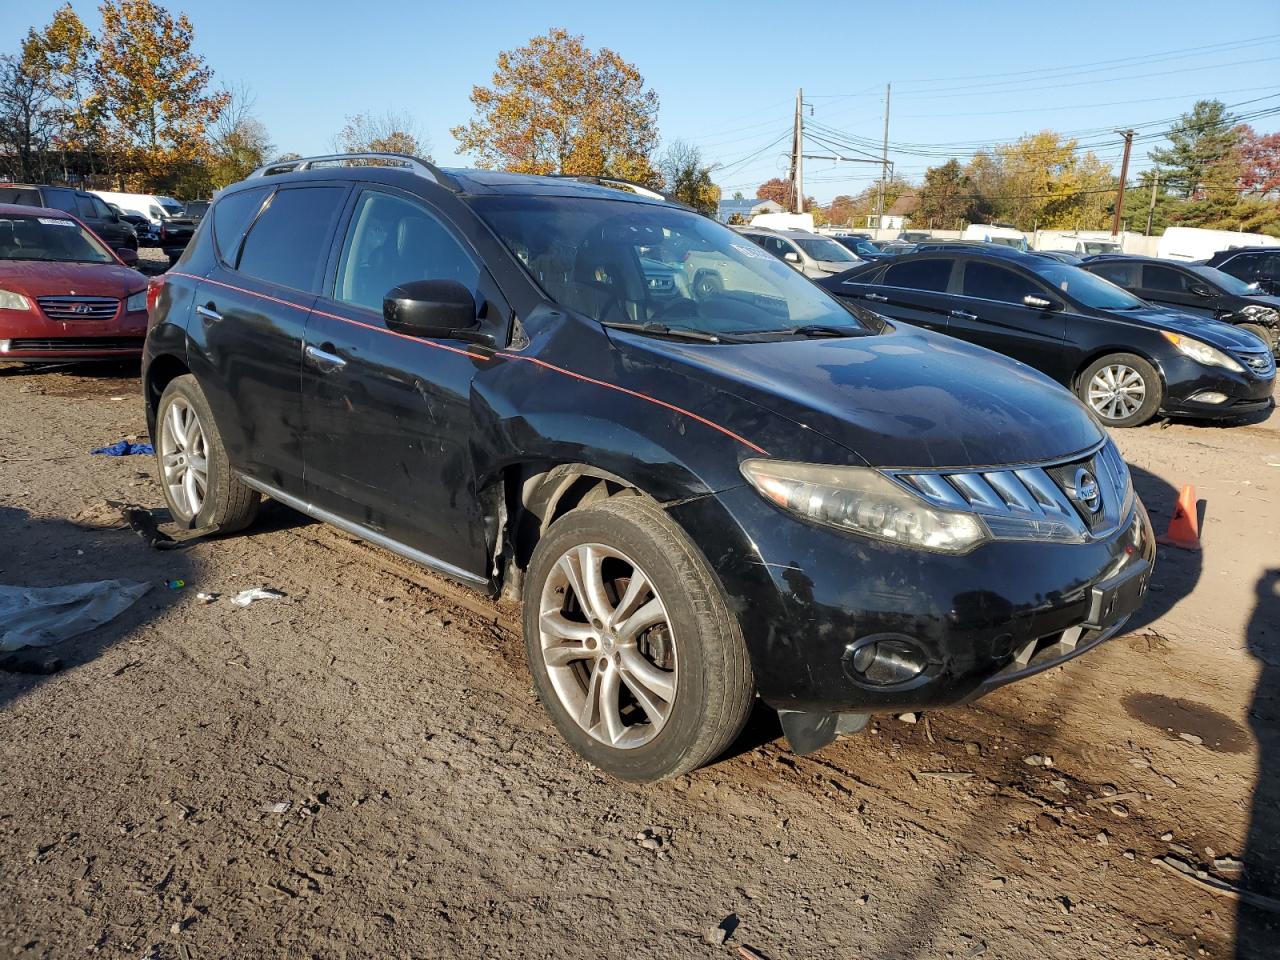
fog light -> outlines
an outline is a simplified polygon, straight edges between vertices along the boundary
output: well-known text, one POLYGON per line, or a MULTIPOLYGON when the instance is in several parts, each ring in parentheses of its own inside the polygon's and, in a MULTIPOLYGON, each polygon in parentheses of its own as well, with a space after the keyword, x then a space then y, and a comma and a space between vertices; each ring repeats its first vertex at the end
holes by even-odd
POLYGON ((913 640, 897 635, 881 635, 864 639, 848 645, 844 657, 847 669, 861 682, 879 686, 886 686, 904 683, 914 679, 924 672, 928 665, 928 659, 925 653, 913 640))
POLYGON ((10 351, 11 345, 11 341, 7 339, 2 339, 4 340, 0 340, 0 353, 6 353, 10 351))
POLYGON ((1219 392, 1211 391, 1204 391, 1192 396, 1190 401, 1213 404, 1219 404, 1224 402, 1228 399, 1227 396, 1219 392))

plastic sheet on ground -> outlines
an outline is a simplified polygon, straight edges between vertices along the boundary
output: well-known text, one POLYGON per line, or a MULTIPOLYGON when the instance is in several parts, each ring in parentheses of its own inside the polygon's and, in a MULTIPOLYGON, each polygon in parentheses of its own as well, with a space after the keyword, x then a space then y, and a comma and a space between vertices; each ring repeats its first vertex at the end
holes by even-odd
POLYGON ((86 632, 112 620, 135 602, 152 587, 149 583, 120 580, 106 580, 51 587, 23 587, 0 584, 0 652, 51 645, 86 632))
POLYGON ((90 453, 94 455, 103 455, 117 457, 135 455, 154 455, 153 445, 149 443, 133 442, 126 440, 122 440, 113 444, 91 450, 90 453))

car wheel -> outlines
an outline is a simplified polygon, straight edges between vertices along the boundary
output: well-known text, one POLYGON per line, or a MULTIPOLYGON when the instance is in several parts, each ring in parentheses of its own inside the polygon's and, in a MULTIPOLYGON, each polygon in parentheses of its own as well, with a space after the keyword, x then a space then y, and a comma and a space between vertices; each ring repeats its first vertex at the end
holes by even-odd
POLYGON ((167 385, 161 397, 158 410, 155 448, 165 500, 174 519, 189 529, 216 528, 227 533, 245 527, 256 517, 260 502, 259 494, 236 478, 232 473, 222 441, 207 401, 196 379, 188 374, 176 378, 167 385))
POLYGON ((1109 427, 1132 427, 1140 425, 1151 419, 1159 409, 1163 399, 1163 386, 1158 373, 1150 363, 1137 355, 1120 353, 1102 357, 1087 368, 1078 379, 1077 392, 1084 403, 1109 427))
POLYGON ((740 732, 753 703, 754 680, 741 631, 700 551, 658 505, 641 496, 622 496, 574 510, 554 522, 534 550, 524 588, 524 633, 531 672, 541 700, 564 739, 587 761, 621 779, 647 783, 689 772, 717 757, 740 732))
POLYGON ((1276 331, 1258 324, 1250 323, 1239 324, 1239 328, 1253 334, 1261 340, 1269 350, 1275 352, 1278 346, 1277 341, 1278 340, 1276 331))

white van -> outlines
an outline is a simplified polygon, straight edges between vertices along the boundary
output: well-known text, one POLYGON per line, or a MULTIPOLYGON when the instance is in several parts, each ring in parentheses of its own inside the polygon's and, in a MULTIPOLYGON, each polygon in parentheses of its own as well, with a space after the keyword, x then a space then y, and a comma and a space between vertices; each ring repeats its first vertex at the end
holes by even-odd
POLYGON ((1020 231, 1008 226, 971 224, 964 229, 961 239, 967 241, 975 241, 998 244, 1016 249, 1023 252, 1027 252, 1029 248, 1026 236, 1020 231))
POLYGON ((763 227, 778 230, 800 230, 810 233, 815 233, 814 219, 812 213, 762 213, 754 216, 749 223, 754 227, 763 227))
POLYGON ((149 220, 153 226, 159 226, 164 219, 183 217, 184 207, 180 202, 173 198, 166 196, 104 191, 90 191, 107 203, 116 205, 123 213, 135 213, 149 220))
POLYGON ((1249 246, 1280 246, 1280 239, 1263 234, 1187 227, 1168 227, 1160 238, 1156 257, 1184 261, 1195 261, 1207 259, 1219 251, 1249 246))

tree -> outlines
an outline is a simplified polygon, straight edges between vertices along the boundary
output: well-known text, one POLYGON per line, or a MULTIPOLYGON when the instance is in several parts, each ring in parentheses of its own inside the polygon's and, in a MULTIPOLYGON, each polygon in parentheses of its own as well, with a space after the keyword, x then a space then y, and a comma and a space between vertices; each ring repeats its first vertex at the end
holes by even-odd
POLYGON ((1168 132, 1169 147, 1153 149, 1149 153, 1150 159, 1166 171, 1165 176, 1170 187, 1189 200, 1199 190, 1210 168, 1232 152, 1241 142, 1242 134, 1223 103, 1217 100, 1202 100, 1196 102, 1189 113, 1184 113, 1168 132))
POLYGON ((757 199, 766 200, 771 200, 779 204, 786 210, 790 211, 793 207, 792 198, 794 193, 791 181, 776 177, 762 183, 757 189, 756 194, 757 199))
POLYGON ((710 167, 703 165, 701 153, 697 147, 685 141, 677 140, 669 144, 659 161, 658 170, 668 196, 683 203, 708 216, 716 214, 720 197, 720 191, 712 181, 710 167))
POLYGON ((186 15, 174 17, 151 0, 105 0, 101 6, 102 32, 98 45, 96 89, 112 119, 113 134, 133 156, 134 166, 156 187, 175 182, 184 172, 183 168, 200 160, 208 126, 216 120, 230 98, 226 93, 209 91, 213 72, 193 49, 194 31, 186 15))
POLYGON ((20 58, 7 55, 0 57, 0 158, 9 158, 6 173, 18 181, 41 182, 47 179, 46 173, 49 148, 59 130, 59 122, 52 93, 20 58))
POLYGON ((950 159, 943 164, 926 170, 923 184, 917 192, 919 203, 913 222, 920 226, 954 229, 963 221, 971 221, 970 214, 975 205, 972 197, 973 186, 965 171, 956 159, 950 159))
POLYGON ((618 177, 649 184, 657 179, 650 160, 657 143, 658 94, 647 88, 637 68, 610 49, 590 50, 580 37, 558 28, 532 39, 526 46, 499 53, 490 86, 474 86, 470 98, 477 114, 472 120, 451 130, 463 151, 474 154, 480 166, 534 174, 554 173, 618 177))
POLYGON ((419 133, 412 117, 407 114, 388 111, 382 114, 359 113, 348 117, 344 126, 334 139, 335 151, 348 153, 375 152, 404 154, 430 160, 430 145, 425 136, 419 133))
POLYGON ((1242 191, 1268 197, 1274 197, 1280 193, 1280 133, 1259 135, 1250 127, 1246 126, 1241 129, 1241 142, 1238 148, 1242 166, 1240 187, 1242 191))
POLYGON ((52 111, 56 128, 51 145, 60 152, 65 167, 69 154, 79 154, 90 171, 96 170, 98 157, 107 162, 106 108, 97 86, 97 41, 68 3, 56 11, 49 24, 41 30, 29 29, 22 45, 21 60, 23 69, 40 88, 48 92, 53 101, 52 111))
POLYGON ((256 168, 264 164, 275 149, 264 126, 253 114, 255 99, 245 86, 241 85, 226 90, 227 104, 212 127, 210 133, 208 171, 211 188, 217 189, 243 179, 256 168))
POLYGON ((1081 157, 1077 156, 1077 141, 1064 138, 1055 132, 1046 130, 997 147, 996 156, 1001 168, 1001 194, 992 203, 1001 219, 1010 221, 1021 229, 1048 228, 1102 228, 1106 220, 1107 206, 1114 183, 1109 169, 1090 152, 1081 157))

